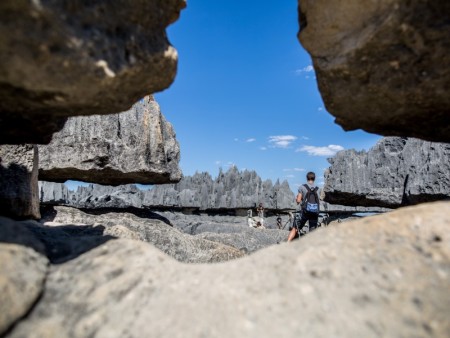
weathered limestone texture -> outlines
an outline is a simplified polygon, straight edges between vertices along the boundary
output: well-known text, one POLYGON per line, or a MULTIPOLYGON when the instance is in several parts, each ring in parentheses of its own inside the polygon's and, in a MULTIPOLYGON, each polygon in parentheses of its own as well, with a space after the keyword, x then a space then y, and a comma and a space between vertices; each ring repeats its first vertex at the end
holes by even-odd
POLYGON ((169 337, 447 337, 449 331, 450 295, 448 291, 450 271, 450 203, 439 202, 400 209, 380 216, 369 217, 318 230, 296 242, 277 245, 240 259, 219 264, 181 264, 145 243, 123 239, 110 241, 64 264, 53 266, 46 283, 46 291, 34 310, 8 334, 7 338, 33 336, 44 337, 140 337, 144 336, 169 337), (300 319, 294 321, 291 314, 301 313, 300 319))
POLYGON ((0 145, 0 215, 16 218, 32 218, 36 219, 40 218, 39 207, 38 176, 38 153, 35 145, 0 145))
POLYGON ((369 152, 351 150, 341 151, 329 160, 331 166, 326 172, 324 189, 325 201, 335 204, 366 206, 377 206, 395 208, 400 206, 450 198, 450 144, 430 142, 412 138, 388 137, 381 139, 369 152))
POLYGON ((0 143, 49 143, 52 133, 62 128, 66 117, 78 115, 118 113, 127 109, 142 96, 166 89, 172 82, 176 74, 177 60, 176 50, 169 44, 165 30, 167 26, 177 20, 181 9, 185 7, 185 0, 156 0, 142 1, 138 0, 106 2, 101 0, 87 1, 78 0, 70 1, 29 1, 3 0, 0 4, 0 130, 0 143))
POLYGON ((191 263, 207 263, 220 262, 241 257, 245 254, 233 247, 185 234, 169 225, 167 220, 152 212, 141 212, 142 216, 127 212, 114 212, 106 211, 89 213, 73 208, 59 206, 54 208, 50 219, 45 218, 45 229, 33 228, 41 240, 49 247, 52 254, 51 259, 56 262, 64 261, 78 255, 84 250, 85 244, 95 243, 96 246, 114 237, 135 239, 150 243, 170 256, 182 262, 191 263), (73 238, 68 241, 68 235, 73 238))
POLYGON ((27 314, 43 292, 47 270, 48 262, 47 258, 39 253, 44 253, 43 246, 23 225, 8 218, 0 217, 0 335, 6 332, 8 328, 27 314))
POLYGON ((117 114, 107 115, 98 115, 69 118, 62 130, 54 134, 52 141, 47 145, 39 146, 40 161, 39 166, 39 176, 40 180, 63 182, 69 179, 111 185, 115 185, 131 183, 154 184, 177 182, 181 179, 181 172, 179 168, 180 150, 172 125, 161 114, 159 106, 152 96, 148 96, 138 102, 128 111, 117 114))
MULTIPOLYGON (((93 184, 86 187, 78 187, 77 191, 64 194, 66 202, 57 201, 55 197, 61 191, 66 189, 47 182, 41 182, 41 202, 48 204, 65 204, 80 208, 116 208, 135 207, 192 208, 202 210, 241 209, 255 208, 261 202, 266 209, 279 210, 295 208, 294 195, 286 181, 279 184, 278 180, 274 185, 269 179, 263 182, 256 172, 247 170, 240 172, 233 166, 226 173, 220 172, 217 178, 213 180, 209 173, 197 173, 192 176, 185 176, 176 184, 167 184, 157 185, 146 191, 141 191, 133 185, 126 185, 114 187, 93 184)), ((45 154, 40 156, 53 156, 53 151, 46 150, 45 154)), ((42 177, 48 178, 45 169, 41 169, 42 177)), ((134 154, 130 149, 130 157, 134 154)), ((52 175, 53 180, 57 177, 52 175)))
POLYGON ((177 184, 156 186, 144 193, 143 205, 156 207, 159 206, 186 207, 197 208, 201 210, 218 209, 222 209, 253 208, 262 202, 266 209, 290 209, 295 208, 295 198, 293 193, 290 189, 287 180, 281 183, 277 181, 274 185, 271 180, 262 181, 255 171, 251 171, 245 170, 240 173, 236 167, 232 167, 225 173, 221 171, 215 180, 207 173, 197 173, 192 176, 186 177, 177 184))
POLYGON ((346 0, 299 0, 300 41, 307 51, 311 54, 318 81, 319 89, 328 111, 336 117, 336 122, 346 130, 363 129, 369 132, 390 136, 416 137, 437 142, 450 142, 450 39, 450 2, 446 0, 430 1, 415 0, 409 1, 396 0, 374 1, 346 0))

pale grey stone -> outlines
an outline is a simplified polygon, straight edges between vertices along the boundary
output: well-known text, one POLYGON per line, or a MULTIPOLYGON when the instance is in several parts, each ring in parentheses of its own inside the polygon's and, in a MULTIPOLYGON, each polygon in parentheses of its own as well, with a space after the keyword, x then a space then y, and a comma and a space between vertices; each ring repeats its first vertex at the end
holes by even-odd
POLYGON ((130 110, 117 114, 76 117, 69 118, 62 130, 54 134, 52 141, 47 145, 39 145, 39 176, 40 180, 63 182, 67 180, 75 180, 110 185, 115 185, 131 183, 156 184, 178 182, 181 178, 181 172, 179 168, 180 150, 171 124, 167 122, 161 113, 159 106, 152 96, 148 96, 134 104, 130 110))
POLYGON ((450 296, 448 290, 450 271, 450 236, 448 229, 450 218, 450 203, 440 202, 400 209, 389 213, 318 230, 298 241, 276 245, 244 258, 225 263, 208 265, 180 263, 143 242, 120 239, 109 242, 64 264, 53 266, 48 279, 45 294, 26 320, 18 324, 7 337, 43 336, 48 337, 140 337, 144 336, 167 337, 290 337, 297 336, 322 337, 446 337, 449 331, 450 296))
POLYGON ((329 160, 331 164, 325 175, 324 198, 328 203, 364 206, 377 206, 395 208, 400 206, 450 198, 450 144, 424 141, 412 138, 387 137, 382 139, 372 148, 368 152, 351 150, 341 151, 329 160))

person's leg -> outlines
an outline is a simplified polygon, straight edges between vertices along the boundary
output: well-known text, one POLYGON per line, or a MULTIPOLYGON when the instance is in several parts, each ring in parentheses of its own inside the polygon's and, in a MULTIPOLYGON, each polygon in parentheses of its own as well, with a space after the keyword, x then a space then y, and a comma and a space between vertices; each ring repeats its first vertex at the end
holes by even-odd
POLYGON ((310 214, 309 217, 309 232, 310 232, 314 231, 317 227, 318 223, 318 214, 310 214))
POLYGON ((288 242, 292 241, 296 236, 297 234, 297 229, 294 227, 293 227, 289 234, 287 241, 288 242))
POLYGON ((309 213, 305 210, 304 210, 301 215, 301 217, 298 226, 299 231, 299 235, 302 236, 306 234, 306 231, 301 230, 304 228, 304 227, 306 223, 309 219, 309 213))

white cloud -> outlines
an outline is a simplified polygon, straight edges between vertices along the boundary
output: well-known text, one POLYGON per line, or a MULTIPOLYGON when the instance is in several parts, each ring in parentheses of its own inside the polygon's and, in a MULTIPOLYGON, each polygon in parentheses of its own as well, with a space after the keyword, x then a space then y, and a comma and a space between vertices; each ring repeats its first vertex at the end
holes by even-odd
POLYGON ((314 67, 311 65, 309 65, 305 67, 300 69, 295 70, 296 75, 301 75, 303 73, 307 73, 312 72, 314 71, 314 67))
POLYGON ((289 174, 291 175, 286 175, 285 178, 295 178, 295 175, 289 174))
POLYGON ((267 150, 267 148, 263 146, 259 148, 259 149, 263 151, 267 150))
POLYGON ((309 137, 303 136, 300 138, 304 140, 309 140, 309 137))
POLYGON ((250 138, 245 141, 251 143, 249 142, 254 142, 257 140, 254 138, 250 138))
POLYGON ((219 160, 215 161, 216 166, 217 165, 220 165, 221 163, 221 161, 217 161, 219 160))
POLYGON ((302 172, 307 171, 303 168, 286 168, 288 169, 283 169, 284 172, 288 172, 293 171, 298 172, 302 172))
POLYGON ((273 147, 282 148, 287 148, 291 143, 297 139, 297 137, 292 135, 279 135, 277 136, 270 136, 269 139, 269 143, 273 143, 272 144, 273 147))
POLYGON ((331 156, 335 155, 338 151, 344 150, 343 146, 337 145, 329 145, 325 147, 309 146, 303 146, 295 151, 298 152, 306 152, 310 155, 315 156, 331 156))

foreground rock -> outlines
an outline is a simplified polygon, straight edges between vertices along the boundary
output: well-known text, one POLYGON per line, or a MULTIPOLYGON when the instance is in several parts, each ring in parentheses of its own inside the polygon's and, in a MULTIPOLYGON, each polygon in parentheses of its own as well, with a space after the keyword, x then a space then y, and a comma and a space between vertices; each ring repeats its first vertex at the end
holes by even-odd
POLYGON ((367 206, 381 206, 393 208, 400 206, 450 198, 450 144, 428 142, 412 138, 389 137, 381 139, 369 152, 350 150, 340 152, 330 160, 331 166, 326 173, 324 191, 325 199, 328 203, 367 206))
POLYGON ((328 111, 336 117, 336 122, 346 130, 363 129, 369 132, 390 136, 402 136, 415 137, 438 142, 450 142, 450 126, 449 122, 450 106, 450 47, 448 40, 450 29, 448 23, 450 8, 450 2, 442 0, 430 3, 419 0, 405 2, 397 0, 363 2, 358 0, 343 1, 331 0, 301 0, 299 4, 300 31, 299 38, 302 44, 312 57, 320 91, 328 111))
POLYGON ((92 1, 88 3, 80 1, 63 2, 57 1, 28 1, 4 0, 0 6, 0 35, 2 39, 0 45, 0 62, 2 70, 0 74, 0 143, 48 143, 53 132, 61 129, 67 116, 116 113, 129 109, 132 103, 144 96, 167 88, 175 77, 177 62, 177 53, 167 40, 165 28, 177 19, 182 8, 186 5, 184 0, 119 2, 107 5, 102 1, 92 1))
POLYGON ((181 178, 181 172, 179 168, 180 150, 171 124, 166 121, 160 111, 159 106, 152 96, 147 96, 133 106, 130 110, 119 114, 86 116, 69 118, 62 130, 54 135, 52 140, 47 146, 39 146, 40 161, 39 166, 39 176, 41 180, 63 182, 67 180, 76 180, 111 185, 115 185, 131 183, 156 184, 178 182, 181 178))
POLYGON ((48 261, 46 257, 39 253, 43 251, 43 244, 37 241, 34 237, 26 228, 18 223, 6 218, 0 217, 0 324, 0 335, 2 334, 17 321, 27 314, 41 295, 44 289, 44 284, 48 266, 48 261))
POLYGON ((224 261, 240 257, 244 254, 236 249, 231 247, 185 234, 167 224, 167 220, 158 215, 148 211, 137 210, 133 213, 129 212, 110 212, 106 210, 87 213, 74 208, 62 207, 55 207, 51 212, 45 214, 43 220, 46 227, 30 228, 47 247, 53 262, 66 261, 77 256, 88 248, 95 247, 115 237, 134 239, 150 243, 170 256, 182 262, 193 263, 207 263, 224 261))
POLYGON ((40 218, 39 207, 38 174, 38 154, 36 146, 30 145, 0 145, 0 215, 3 215, 14 218, 32 218, 36 219, 40 218))
POLYGON ((272 247, 245 258, 226 263, 209 265, 188 265, 179 263, 144 243, 122 239, 109 242, 65 264, 53 266, 47 282, 46 292, 31 314, 6 337, 40 336, 53 337, 111 337, 152 335, 160 337, 200 336, 217 337, 238 337, 247 336, 270 337, 280 336, 339 337, 445 337, 449 331, 448 314, 450 310, 450 296, 448 292, 450 273, 450 235, 447 228, 450 221, 450 203, 441 202, 406 208, 390 213, 319 230, 295 242, 272 247), (293 320, 289 314, 301 311, 301 320, 293 320))

